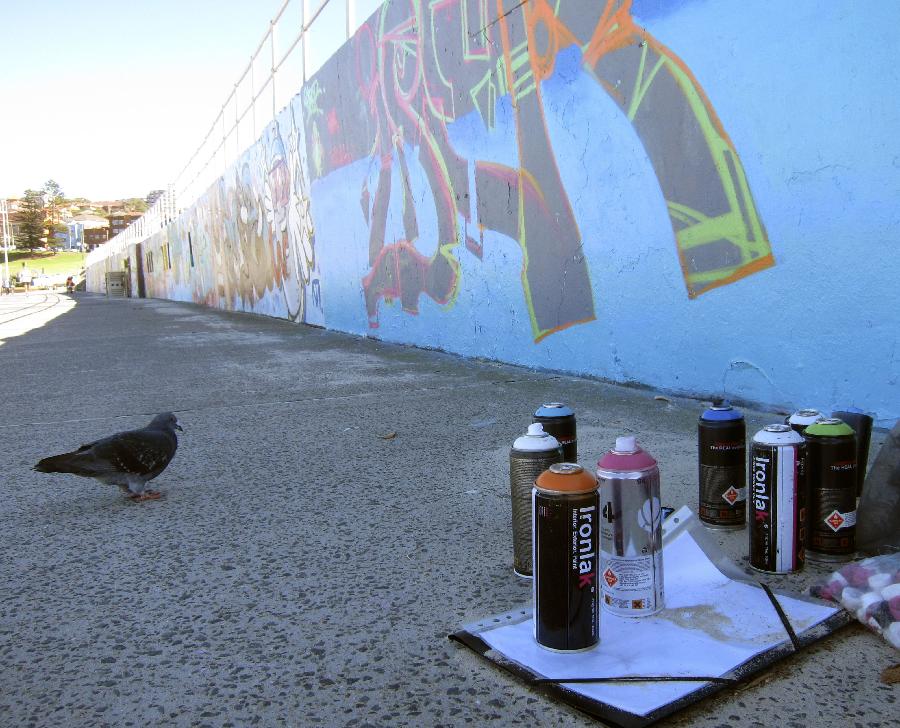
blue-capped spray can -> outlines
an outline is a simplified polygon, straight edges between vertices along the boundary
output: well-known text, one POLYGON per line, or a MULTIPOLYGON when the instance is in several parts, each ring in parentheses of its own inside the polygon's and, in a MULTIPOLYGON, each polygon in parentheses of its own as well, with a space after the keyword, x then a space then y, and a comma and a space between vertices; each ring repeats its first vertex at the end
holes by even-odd
POLYGON ((573 410, 565 404, 558 402, 543 403, 534 413, 533 422, 538 422, 542 424, 546 432, 556 437, 563 449, 564 462, 577 463, 577 443, 576 420, 573 410))
POLYGON ((715 529, 742 529, 746 523, 747 498, 746 477, 746 430, 743 414, 725 400, 715 403, 700 415, 698 427, 699 492, 699 518, 705 526, 715 529))

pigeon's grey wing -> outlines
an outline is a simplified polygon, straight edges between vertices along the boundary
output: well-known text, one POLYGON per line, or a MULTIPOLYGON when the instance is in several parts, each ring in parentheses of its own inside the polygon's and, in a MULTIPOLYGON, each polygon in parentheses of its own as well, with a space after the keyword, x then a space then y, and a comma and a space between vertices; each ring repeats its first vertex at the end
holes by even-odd
POLYGON ((100 464, 108 463, 113 471, 125 474, 141 476, 156 475, 168 465, 175 453, 177 443, 163 432, 155 431, 139 430, 121 433, 96 442, 89 451, 94 461, 100 464))

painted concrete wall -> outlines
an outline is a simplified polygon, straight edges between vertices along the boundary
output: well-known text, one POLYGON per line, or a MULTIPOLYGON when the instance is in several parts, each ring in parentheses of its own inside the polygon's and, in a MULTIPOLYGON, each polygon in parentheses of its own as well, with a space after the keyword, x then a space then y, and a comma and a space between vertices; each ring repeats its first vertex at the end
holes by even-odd
MULTIPOLYGON (((373 16, 303 88, 257 143, 179 221, 144 244, 140 254, 150 295, 272 315, 362 335, 698 395, 719 395, 789 407, 862 407, 886 425, 900 417, 898 275, 900 271, 900 72, 894 58, 900 6, 891 0, 772 3, 737 0, 499 0, 393 1, 373 16)), ((89 282, 97 290, 102 272, 98 265, 89 282)))

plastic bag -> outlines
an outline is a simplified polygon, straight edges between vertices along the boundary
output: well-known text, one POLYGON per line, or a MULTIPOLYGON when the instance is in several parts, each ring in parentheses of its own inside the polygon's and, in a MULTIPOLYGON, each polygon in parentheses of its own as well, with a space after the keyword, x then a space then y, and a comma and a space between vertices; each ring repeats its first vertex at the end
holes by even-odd
POLYGON ((810 595, 839 603, 856 617, 865 626, 884 637, 894 647, 900 650, 900 552, 849 563, 830 575, 825 582, 810 588, 810 595))

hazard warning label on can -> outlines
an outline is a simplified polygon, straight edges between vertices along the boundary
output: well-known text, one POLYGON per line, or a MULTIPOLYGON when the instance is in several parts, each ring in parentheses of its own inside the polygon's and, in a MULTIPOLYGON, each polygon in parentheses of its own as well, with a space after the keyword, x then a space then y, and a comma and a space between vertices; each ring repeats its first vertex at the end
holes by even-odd
POLYGON ((824 521, 835 533, 843 528, 850 528, 856 525, 856 511, 852 511, 847 513, 842 513, 835 508, 824 521))
POLYGON ((746 500, 747 490, 746 488, 736 488, 731 486, 723 492, 722 497, 729 505, 733 505, 737 502, 746 500))
POLYGON ((662 567, 660 554, 631 557, 619 557, 603 552, 605 566, 602 572, 603 578, 601 582, 602 594, 602 602, 608 610, 621 614, 634 616, 650 614, 658 610, 663 603, 662 586, 662 567))
POLYGON ((618 582, 618 577, 613 570, 607 567, 603 574, 604 579, 609 587, 614 587, 618 582))

